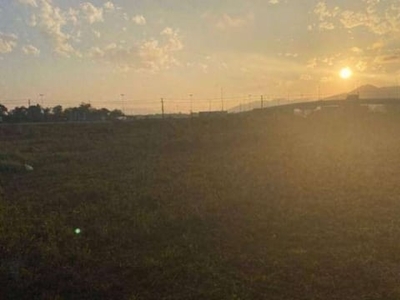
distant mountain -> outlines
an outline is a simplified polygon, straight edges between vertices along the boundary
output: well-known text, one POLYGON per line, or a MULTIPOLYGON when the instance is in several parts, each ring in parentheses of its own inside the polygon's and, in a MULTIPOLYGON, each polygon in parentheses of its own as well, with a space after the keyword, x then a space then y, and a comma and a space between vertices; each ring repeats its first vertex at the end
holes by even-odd
POLYGON ((359 87, 353 90, 348 93, 344 93, 331 96, 323 99, 326 100, 334 100, 345 99, 349 95, 358 94, 361 99, 393 99, 400 98, 400 86, 377 87, 373 85, 368 84, 359 87))
MULTIPOLYGON (((400 99, 400 86, 377 87, 368 83, 367 85, 363 85, 347 93, 343 93, 323 98, 323 100, 344 100, 349 95, 359 94, 360 99, 400 99)), ((298 99, 289 101, 283 97, 279 99, 269 100, 264 100, 263 105, 264 108, 282 105, 285 104, 300 102, 316 101, 318 99, 298 99)), ((261 108, 261 101, 259 100, 248 103, 244 103, 233 107, 228 110, 229 113, 236 113, 248 111, 258 108, 261 108)))

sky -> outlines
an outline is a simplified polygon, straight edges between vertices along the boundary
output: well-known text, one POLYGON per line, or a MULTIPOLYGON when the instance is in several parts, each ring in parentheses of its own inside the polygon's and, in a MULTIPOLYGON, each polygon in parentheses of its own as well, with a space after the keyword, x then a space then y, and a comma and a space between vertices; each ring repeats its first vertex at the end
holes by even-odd
POLYGON ((240 103, 258 100, 262 95, 266 101, 278 98, 316 98, 344 92, 365 84, 384 86, 396 85, 400 74, 400 1, 396 0, 221 0, 217 1, 205 0, 92 0, 88 1, 68 0, 1 0, 0 5, 0 102, 10 107, 38 103, 48 108, 60 104, 64 107, 76 106, 83 102, 96 107, 118 108, 133 114, 157 113, 161 110, 160 98, 164 98, 166 112, 180 112, 227 109, 240 103), (354 76, 345 80, 338 75, 343 67, 350 67, 354 76))

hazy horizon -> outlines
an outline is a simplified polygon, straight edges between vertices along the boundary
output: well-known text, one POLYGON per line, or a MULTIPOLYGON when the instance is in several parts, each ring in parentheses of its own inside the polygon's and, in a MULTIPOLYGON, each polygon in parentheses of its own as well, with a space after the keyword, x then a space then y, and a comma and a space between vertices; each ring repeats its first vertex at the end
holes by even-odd
POLYGON ((318 95, 324 97, 349 91, 360 85, 392 86, 397 84, 399 61, 398 48, 400 39, 394 35, 400 30, 400 4, 396 1, 360 0, 356 1, 313 1, 292 2, 285 0, 253 1, 220 1, 216 3, 209 1, 134 1, 118 0, 112 1, 15 0, 0 4, 0 102, 9 107, 27 104, 27 99, 48 106, 60 104, 66 107, 90 102, 93 106, 123 109, 128 113, 151 113, 160 111, 160 97, 164 98, 168 112, 199 110, 221 107, 220 97, 224 98, 226 109, 247 101, 254 101, 263 95, 268 99, 293 97, 314 98, 318 95), (346 79, 339 77, 339 71, 346 67, 351 68, 353 75, 346 79))

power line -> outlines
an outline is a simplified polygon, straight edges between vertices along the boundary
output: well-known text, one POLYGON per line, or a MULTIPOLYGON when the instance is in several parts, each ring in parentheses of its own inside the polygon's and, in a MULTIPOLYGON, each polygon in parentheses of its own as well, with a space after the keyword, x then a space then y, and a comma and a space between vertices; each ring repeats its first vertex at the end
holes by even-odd
MULTIPOLYGON (((250 94, 240 95, 233 95, 225 96, 223 87, 220 87, 220 93, 219 97, 201 97, 197 96, 194 100, 194 94, 189 94, 185 97, 162 97, 161 110, 165 112, 165 105, 169 105, 173 110, 180 111, 206 110, 216 109, 218 106, 222 110, 237 106, 241 111, 256 107, 252 103, 258 102, 257 107, 264 108, 269 101, 274 101, 274 104, 281 104, 292 103, 296 101, 304 101, 321 100, 331 95, 323 93, 319 85, 319 89, 313 93, 287 94, 270 93, 267 97, 261 94, 258 101, 250 94)), ((117 108, 122 106, 124 110, 134 111, 137 113, 141 111, 160 111, 160 98, 136 98, 129 98, 120 93, 117 99, 104 100, 104 99, 95 101, 97 107, 113 107, 117 108)), ((37 94, 37 99, 42 106, 46 104, 49 107, 60 105, 67 107, 73 107, 78 106, 83 102, 70 101, 61 101, 59 102, 55 99, 46 99, 46 103, 44 103, 45 94, 37 94)), ((12 107, 37 105, 30 102, 30 97, 24 98, 6 98, 0 99, 0 103, 11 109, 12 107)), ((392 96, 397 98, 399 95, 398 89, 392 96)), ((361 92, 363 97, 368 97, 368 93, 361 92)))

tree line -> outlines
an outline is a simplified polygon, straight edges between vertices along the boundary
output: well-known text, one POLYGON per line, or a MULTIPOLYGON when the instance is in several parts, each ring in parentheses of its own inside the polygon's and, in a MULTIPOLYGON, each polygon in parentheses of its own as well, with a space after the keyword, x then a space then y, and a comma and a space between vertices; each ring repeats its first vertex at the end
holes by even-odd
POLYGON ((124 117, 124 113, 119 109, 109 110, 105 108, 97 109, 91 106, 91 104, 86 103, 82 103, 77 107, 71 107, 64 109, 60 104, 51 108, 47 107, 43 107, 38 104, 27 107, 23 106, 16 107, 10 110, 4 105, 0 104, 0 122, 14 123, 25 122, 65 122, 69 121, 76 122, 82 122, 87 121, 91 122, 96 121, 101 121, 118 120, 124 117))

